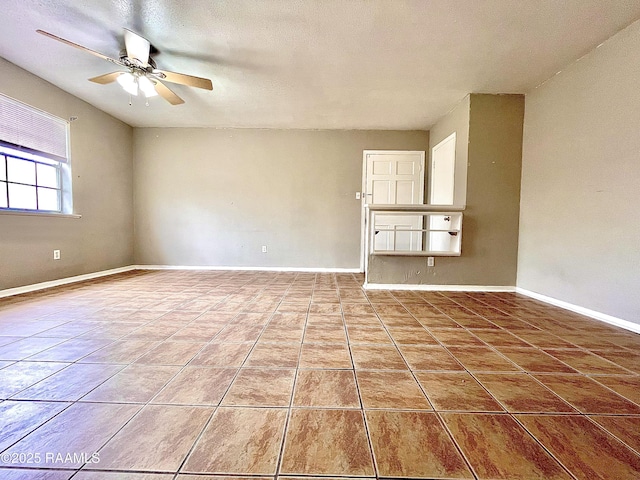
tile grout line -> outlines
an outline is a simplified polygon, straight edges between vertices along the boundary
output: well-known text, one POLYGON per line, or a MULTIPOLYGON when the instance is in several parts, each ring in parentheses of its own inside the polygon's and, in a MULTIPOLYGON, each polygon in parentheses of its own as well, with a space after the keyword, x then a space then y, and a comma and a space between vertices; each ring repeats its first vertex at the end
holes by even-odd
MULTIPOLYGON (((358 379, 356 374, 356 370, 355 359, 354 361, 348 330, 344 316, 344 312, 341 299, 340 300, 340 305, 342 314, 342 318, 346 336, 348 349, 353 370, 354 381, 360 405, 360 409, 363 421, 368 444, 375 477, 377 480, 379 477, 379 471, 377 459, 374 449, 366 413, 358 379)), ((367 304, 373 308, 363 288, 362 292, 367 300, 367 304)))
MULTIPOLYGON (((204 434, 204 433, 211 423, 215 414, 221 406, 221 404, 225 397, 228 393, 241 371, 242 367, 246 362, 258 341, 258 340, 272 319, 275 312, 274 310, 265 324, 253 345, 245 357, 242 363, 238 368, 234 376, 221 397, 217 405, 213 406, 213 410, 189 449, 175 472, 175 479, 179 475, 204 434)), ((203 349, 208 345, 212 343, 215 338, 225 329, 223 327, 203 348, 203 349)), ((196 357, 195 355, 185 366, 189 365, 196 357)), ((232 318, 236 318, 241 313, 239 313, 232 318)))
MULTIPOLYGON (((284 428, 281 442, 276 461, 274 476, 276 479, 281 473, 282 463, 284 459, 284 451, 288 434, 289 423, 293 412, 293 401, 294 401, 300 363, 302 355, 304 340, 306 333, 306 328, 308 323, 308 319, 315 286, 315 281, 312 290, 308 305, 303 328, 303 335, 300 344, 300 349, 298 353, 298 359, 296 366, 294 377, 294 381, 292 387, 287 414, 285 418, 284 428)), ((317 278, 317 273, 313 278, 317 278)))
MULTIPOLYGON (((439 422, 441 426, 443 426, 450 440, 464 461, 469 470, 476 480, 479 478, 472 466, 470 462, 464 454, 462 450, 443 420, 430 399, 422 385, 418 380, 414 372, 409 365, 407 360, 405 359, 397 345, 395 340, 388 330, 386 324, 381 321, 385 329, 389 335, 408 368, 414 380, 432 408, 432 410, 439 422)), ((440 343, 438 339, 434 339, 439 343, 440 343)), ((416 318, 409 312, 414 319, 416 318)), ((461 364, 463 368, 467 368, 461 364)), ((401 301, 401 305, 404 306, 401 301)), ((457 358, 454 355, 453 358, 457 358)))

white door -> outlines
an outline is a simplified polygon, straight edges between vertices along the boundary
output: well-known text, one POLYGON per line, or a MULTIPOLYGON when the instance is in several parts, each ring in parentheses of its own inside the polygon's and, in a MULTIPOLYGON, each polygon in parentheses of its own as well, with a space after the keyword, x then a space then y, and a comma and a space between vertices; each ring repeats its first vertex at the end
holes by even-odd
POLYGON ((433 147, 431 160, 430 193, 430 204, 435 205, 454 205, 454 191, 456 147, 456 133, 454 133, 433 147))
MULTIPOLYGON (((425 152, 413 151, 365 151, 365 187, 364 204, 422 204, 424 197, 424 174, 425 152)), ((378 232, 375 236, 375 248, 379 250, 391 250, 418 251, 422 249, 422 232, 409 232, 405 229, 422 229, 423 216, 419 215, 377 215, 375 228, 378 232)))

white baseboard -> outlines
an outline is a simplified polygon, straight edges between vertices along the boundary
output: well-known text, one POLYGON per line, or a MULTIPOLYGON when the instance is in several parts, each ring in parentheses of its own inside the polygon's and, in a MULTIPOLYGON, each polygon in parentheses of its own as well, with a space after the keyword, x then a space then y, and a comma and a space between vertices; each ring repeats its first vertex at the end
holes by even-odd
POLYGON ((130 271, 137 269, 134 265, 122 267, 70 277, 29 285, 7 289, 0 290, 0 298, 27 293, 35 291, 54 287, 93 279, 106 276, 130 271))
POLYGON ((512 286, 489 286, 467 285, 442 285, 420 284, 379 284, 365 283, 362 287, 368 290, 391 290, 436 291, 465 292, 514 292, 517 290, 512 286))
POLYGON ((521 294, 532 298, 570 311, 584 315, 609 324, 629 330, 636 333, 640 333, 640 324, 636 323, 606 314, 554 298, 518 287, 514 290, 521 294))
POLYGON ((185 266, 163 265, 134 265, 135 269, 144 270, 189 270, 232 271, 258 271, 281 272, 297 272, 320 273, 361 273, 360 268, 320 268, 298 267, 253 267, 231 266, 185 266))

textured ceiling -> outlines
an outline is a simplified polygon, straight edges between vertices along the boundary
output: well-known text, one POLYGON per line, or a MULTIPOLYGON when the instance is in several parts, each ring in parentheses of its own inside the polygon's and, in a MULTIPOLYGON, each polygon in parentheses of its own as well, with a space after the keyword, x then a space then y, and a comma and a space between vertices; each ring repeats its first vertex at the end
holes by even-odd
POLYGON ((0 0, 0 56, 133 126, 194 126, 336 129, 427 129, 469 92, 496 93, 525 93, 624 27, 640 17, 640 0, 187 0, 0 0), (42 29, 116 58, 122 45, 122 27, 132 29, 150 40, 160 52, 155 58, 159 68, 211 78, 215 89, 210 92, 176 85, 174 90, 187 101, 185 105, 171 106, 158 97, 150 99, 148 108, 139 98, 129 107, 128 96, 115 84, 100 86, 86 79, 115 70, 110 63, 36 34, 35 29, 42 29))

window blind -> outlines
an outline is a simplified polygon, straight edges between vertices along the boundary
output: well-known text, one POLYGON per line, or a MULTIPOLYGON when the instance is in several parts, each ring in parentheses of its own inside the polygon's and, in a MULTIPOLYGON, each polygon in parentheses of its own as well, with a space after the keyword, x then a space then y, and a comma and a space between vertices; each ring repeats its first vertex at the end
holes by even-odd
POLYGON ((0 141, 7 146, 39 155, 61 162, 68 162, 68 134, 69 122, 44 112, 0 93, 0 141))

